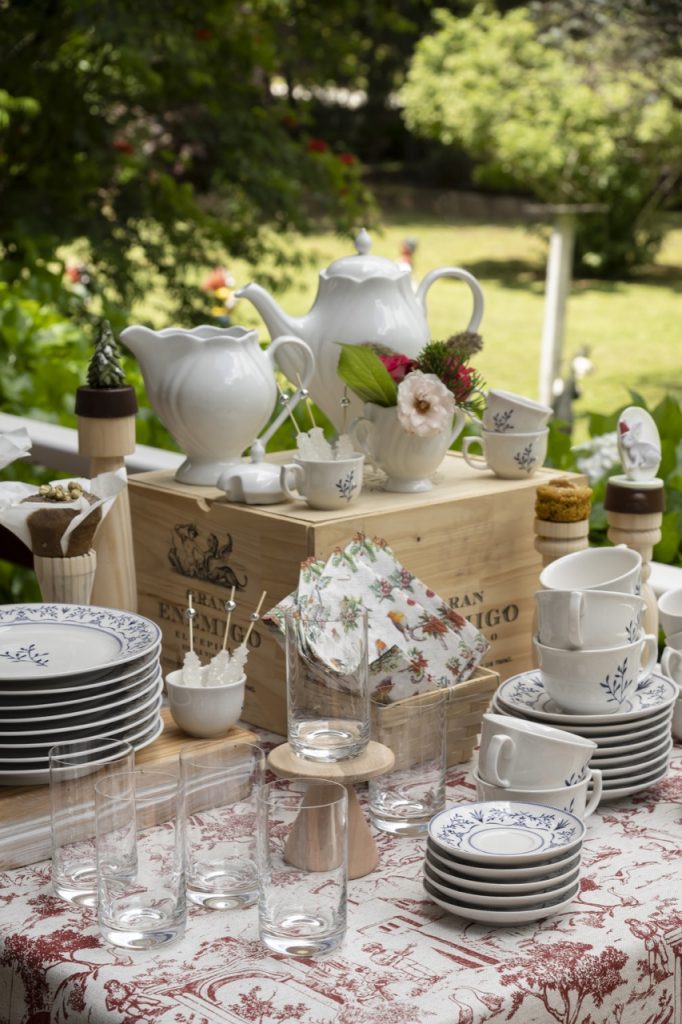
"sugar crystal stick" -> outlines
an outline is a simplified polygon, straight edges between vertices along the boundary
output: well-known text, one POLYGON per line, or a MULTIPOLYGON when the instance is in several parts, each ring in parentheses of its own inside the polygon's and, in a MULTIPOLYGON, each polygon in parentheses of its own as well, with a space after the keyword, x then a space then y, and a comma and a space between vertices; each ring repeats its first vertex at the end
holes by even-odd
POLYGON ((267 594, 264 590, 256 609, 250 616, 250 624, 243 641, 233 653, 232 658, 232 664, 239 673, 237 676, 238 679, 243 673, 248 655, 248 641, 255 624, 260 620, 260 610, 267 594))
POLYGON ((233 610, 237 607, 234 598, 236 587, 233 586, 231 592, 230 599, 226 601, 224 606, 227 613, 227 617, 222 649, 212 658, 209 664, 208 677, 207 685, 223 685, 228 682, 233 681, 228 677, 232 674, 229 672, 231 655, 227 647, 231 617, 233 610))
POLYGON ((200 659, 194 651, 193 640, 193 623, 196 616, 196 612, 192 603, 192 593, 188 593, 188 607, 185 614, 188 620, 189 628, 189 651, 185 654, 182 673, 182 681, 184 685, 191 686, 202 686, 201 665, 200 659))

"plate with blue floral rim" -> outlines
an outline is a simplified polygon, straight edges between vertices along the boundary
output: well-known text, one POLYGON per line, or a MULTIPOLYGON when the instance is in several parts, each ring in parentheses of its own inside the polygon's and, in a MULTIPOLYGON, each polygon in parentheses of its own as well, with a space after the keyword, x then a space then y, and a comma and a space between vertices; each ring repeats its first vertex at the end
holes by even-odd
POLYGON ((435 844, 445 850, 454 852, 463 859, 476 863, 499 864, 531 864, 541 862, 578 848, 585 834, 585 827, 582 821, 571 813, 537 803, 513 801, 483 801, 456 805, 436 814, 429 823, 428 834, 435 844))
POLYGON ((28 708, 66 703, 67 699, 72 702, 104 698, 107 693, 117 693, 129 686, 134 685, 153 668, 159 670, 160 640, 149 652, 143 656, 111 670, 102 670, 81 676, 70 676, 39 682, 33 680, 23 681, 17 680, 7 683, 0 678, 0 702, 3 709, 28 708))
MULTIPOLYGON (((570 722, 551 720, 555 726, 573 734, 593 739, 601 746, 629 742, 631 738, 639 739, 656 733, 668 725, 672 717, 674 704, 645 717, 598 725, 587 723, 574 724, 570 722)), ((491 710, 500 714, 533 721, 541 721, 530 711, 522 711, 518 708, 514 708, 497 700, 494 695, 491 705, 491 710)))
MULTIPOLYGON (((7 786, 30 786, 49 783, 49 768, 35 770, 0 770, 0 785, 7 786)), ((124 737, 134 748, 136 752, 148 746, 160 736, 164 729, 164 720, 159 716, 151 724, 147 724, 134 735, 124 737)))
POLYGON ((60 679, 72 680, 75 675, 80 676, 121 665, 145 655, 160 642, 160 629, 153 621, 135 614, 102 607, 67 604, 20 604, 0 606, 0 680, 4 682, 14 680, 50 682, 60 679))
POLYGON ((445 897, 458 902, 463 902, 477 906, 504 910, 537 906, 562 896, 567 896, 570 891, 574 890, 578 879, 577 874, 566 882, 562 882, 542 892, 518 894, 506 894, 500 893, 490 894, 460 889, 454 880, 445 881, 435 872, 427 860, 423 865, 423 876, 445 897))
POLYGON ((660 771, 644 779, 634 780, 621 780, 622 785, 604 786, 602 790, 602 795, 600 799, 600 807, 602 803, 627 797, 645 791, 665 779, 668 773, 670 763, 666 763, 660 771))
POLYGON ((450 900, 437 890, 427 878, 422 878, 422 884, 430 899, 447 912, 471 921, 503 926, 518 925, 534 922, 563 912, 568 909, 581 888, 578 882, 566 897, 560 897, 546 901, 532 908, 512 908, 505 910, 484 908, 458 901, 450 900))
POLYGON ((538 877, 522 879, 515 881, 507 881, 508 874, 503 874, 504 880, 499 882, 494 875, 491 881, 479 877, 471 878, 456 870, 449 869, 448 865, 430 849, 426 849, 425 864, 446 884, 450 884, 457 888, 482 894, 521 895, 553 890, 562 884, 577 880, 580 869, 580 854, 567 860, 568 867, 558 871, 543 874, 538 877))
POLYGON ((579 864, 581 856, 581 846, 568 852, 562 851, 536 864, 518 863, 476 863, 464 860, 452 852, 446 851, 427 837, 426 854, 432 858, 436 858, 455 874, 474 880, 501 883, 518 883, 545 878, 551 878, 573 866, 579 864))
POLYGON ((560 726, 565 723, 575 725, 611 725, 630 722, 652 716, 672 706, 678 695, 678 686, 662 673, 654 671, 638 685, 635 691, 612 713, 579 715, 566 712, 546 693, 539 670, 530 670, 511 677, 499 686, 496 696, 499 703, 532 718, 553 723, 560 726))

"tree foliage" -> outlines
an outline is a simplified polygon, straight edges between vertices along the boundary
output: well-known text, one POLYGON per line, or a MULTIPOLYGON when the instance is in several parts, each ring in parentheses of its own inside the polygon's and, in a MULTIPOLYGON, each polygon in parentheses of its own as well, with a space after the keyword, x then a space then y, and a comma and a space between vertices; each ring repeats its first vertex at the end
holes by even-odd
POLYGON ((494 188, 510 188, 531 194, 545 203, 605 204, 606 213, 585 218, 579 226, 576 251, 584 269, 604 273, 623 272, 651 258, 660 240, 659 212, 674 195, 682 172, 682 59, 663 49, 656 63, 623 61, 631 26, 629 18, 608 18, 593 31, 559 32, 556 20, 547 19, 543 32, 525 7, 502 14, 478 5, 469 17, 456 19, 446 12, 438 12, 439 31, 419 41, 402 94, 407 125, 413 131, 464 147, 479 162, 478 180, 494 188))

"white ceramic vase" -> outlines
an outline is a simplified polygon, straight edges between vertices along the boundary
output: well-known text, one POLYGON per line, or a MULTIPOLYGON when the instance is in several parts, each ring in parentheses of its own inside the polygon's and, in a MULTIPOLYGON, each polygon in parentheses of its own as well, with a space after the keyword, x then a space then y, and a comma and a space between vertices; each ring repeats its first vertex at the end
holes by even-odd
POLYGON ((452 425, 432 436, 423 437, 405 430, 398 420, 397 407, 384 407, 367 402, 364 408, 364 415, 353 422, 350 432, 356 446, 372 463, 388 475, 383 489, 391 492, 416 493, 429 491, 434 487, 430 478, 440 465, 449 449, 463 428, 466 417, 460 407, 456 408, 452 425))

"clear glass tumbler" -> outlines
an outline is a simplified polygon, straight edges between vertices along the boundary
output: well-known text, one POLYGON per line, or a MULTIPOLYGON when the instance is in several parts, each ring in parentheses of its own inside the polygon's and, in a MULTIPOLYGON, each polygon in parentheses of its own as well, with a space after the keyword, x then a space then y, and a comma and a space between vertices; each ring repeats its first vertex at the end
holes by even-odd
POLYGON ((281 779, 263 786, 258 801, 259 926, 261 941, 270 949, 281 954, 308 957, 330 951, 339 945, 345 935, 347 907, 347 793, 343 785, 322 780, 295 780, 281 779))
POLYGON ((69 902, 83 906, 95 907, 97 903, 97 876, 95 830, 95 784, 114 772, 134 770, 134 748, 128 742, 108 737, 93 737, 87 739, 64 742, 52 746, 48 753, 50 776, 49 792, 51 821, 52 887, 54 894, 69 902))
POLYGON ((295 753, 308 759, 326 762, 332 762, 354 757, 365 749, 369 740, 369 699, 366 610, 349 600, 344 607, 331 609, 321 604, 290 608, 286 614, 286 644, 288 740, 295 753))
POLYGON ((153 949, 180 938, 184 933, 186 921, 186 903, 183 828, 179 779, 176 774, 152 769, 138 769, 133 772, 113 774, 96 785, 97 858, 98 872, 98 920, 102 937, 113 945, 131 949, 153 949))
POLYGON ((191 901, 206 907, 220 910, 250 905, 256 902, 258 890, 256 851, 256 837, 257 795, 264 781, 265 759, 263 751, 257 746, 249 743, 228 742, 185 747, 180 753, 181 776, 185 817, 187 893, 191 901))
POLYGON ((400 835, 420 836, 426 833, 430 818, 445 806, 446 747, 446 693, 441 689, 387 704, 372 699, 372 738, 390 748, 395 754, 395 767, 389 772, 369 780, 368 804, 372 823, 381 830, 400 835))

